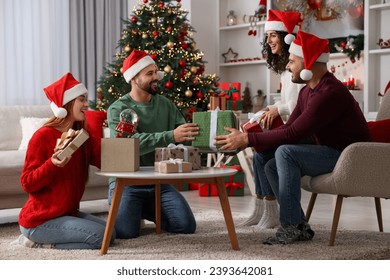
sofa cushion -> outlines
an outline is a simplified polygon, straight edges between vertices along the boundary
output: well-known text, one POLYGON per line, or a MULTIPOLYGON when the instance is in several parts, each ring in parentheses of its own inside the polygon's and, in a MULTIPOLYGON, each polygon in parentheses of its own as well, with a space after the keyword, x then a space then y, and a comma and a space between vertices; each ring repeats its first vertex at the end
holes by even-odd
POLYGON ((53 114, 51 110, 49 105, 29 105, 23 106, 16 105, 12 106, 0 106, 0 150, 17 150, 19 147, 22 140, 22 129, 20 123, 21 117, 36 117, 40 118, 47 117, 51 117, 53 114))
POLYGON ((371 141, 376 142, 381 142, 390 143, 390 119, 386 119, 382 120, 372 121, 368 122, 368 126, 371 138, 371 141))
POLYGON ((26 152, 25 150, 17 150, 13 151, 0 151, 0 176, 18 175, 20 176, 21 171, 24 164, 24 163, 26 152))
POLYGON ((90 110, 88 110, 87 112, 86 110, 86 115, 87 129, 90 135, 96 139, 101 139, 103 136, 103 123, 106 119, 107 116, 106 112, 90 110))
POLYGON ((39 128, 43 126, 46 121, 50 119, 48 118, 43 118, 27 117, 23 117, 20 119, 20 123, 22 130, 22 140, 18 149, 19 150, 26 150, 29 142, 32 136, 39 128))

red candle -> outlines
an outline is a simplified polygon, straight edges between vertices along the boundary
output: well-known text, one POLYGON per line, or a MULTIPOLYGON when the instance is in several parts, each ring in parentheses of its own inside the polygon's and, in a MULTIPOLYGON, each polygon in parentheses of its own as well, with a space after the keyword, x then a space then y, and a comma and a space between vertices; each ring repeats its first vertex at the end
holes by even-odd
POLYGON ((342 85, 348 86, 348 84, 345 78, 342 83, 344 84, 342 85))
POLYGON ((355 87, 355 80, 353 76, 351 75, 349 79, 348 80, 348 88, 353 90, 355 87))

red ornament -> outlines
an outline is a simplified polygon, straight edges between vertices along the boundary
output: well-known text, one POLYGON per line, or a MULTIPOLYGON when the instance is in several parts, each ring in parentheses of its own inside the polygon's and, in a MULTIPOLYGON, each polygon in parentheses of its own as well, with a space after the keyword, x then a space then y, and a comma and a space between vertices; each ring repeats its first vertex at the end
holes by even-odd
POLYGON ((167 81, 165 84, 165 87, 168 89, 172 89, 173 87, 173 83, 171 81, 167 81))
POLYGON ((166 32, 171 32, 172 31, 172 27, 170 26, 168 26, 166 30, 168 31, 166 32))
POLYGON ((219 82, 216 82, 214 83, 215 87, 219 87, 219 82))
POLYGON ((349 15, 354 19, 358 18, 359 16, 363 16, 364 12, 364 10, 363 5, 359 5, 357 6, 351 7, 348 11, 349 15))
POLYGON ((184 60, 180 60, 179 63, 179 64, 181 67, 185 67, 186 66, 186 62, 184 60))
POLYGON ((202 99, 203 97, 203 93, 199 91, 199 93, 198 91, 196 95, 198 99, 202 99))
POLYGON ((149 0, 144 0, 142 1, 146 4, 148 1, 149 0))
POLYGON ((182 1, 180 0, 175 0, 179 3, 182 1))
POLYGON ((138 21, 137 17, 135 16, 134 15, 131 19, 132 22, 135 23, 138 21))
POLYGON ((159 8, 162 9, 164 8, 164 2, 159 2, 158 5, 159 8))
POLYGON ((344 49, 346 46, 346 42, 345 41, 341 41, 340 44, 340 46, 344 49))
POLYGON ((307 1, 310 8, 310 9, 315 10, 321 8, 322 4, 323 1, 321 0, 309 0, 307 1))
POLYGON ((159 32, 157 31, 153 31, 153 35, 156 39, 159 35, 159 32))
POLYGON ((188 48, 188 44, 186 43, 182 43, 181 45, 184 50, 187 50, 188 48))

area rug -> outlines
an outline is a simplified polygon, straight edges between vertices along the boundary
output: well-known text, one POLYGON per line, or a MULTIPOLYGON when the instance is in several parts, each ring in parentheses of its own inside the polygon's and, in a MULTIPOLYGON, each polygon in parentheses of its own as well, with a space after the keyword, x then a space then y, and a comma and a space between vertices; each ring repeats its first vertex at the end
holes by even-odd
MULTIPOLYGON (((17 224, 6 224, 0 226, 0 260, 91 260, 95 259, 104 260, 155 260, 159 259, 202 260, 331 260, 369 260, 390 259, 390 233, 386 233, 340 229, 337 233, 335 246, 328 246, 330 229, 320 225, 312 225, 315 235, 312 241, 304 242, 288 245, 263 245, 262 241, 275 233, 276 229, 270 229, 259 232, 254 231, 251 227, 236 227, 240 251, 232 251, 222 213, 217 210, 197 208, 193 209, 197 222, 197 229, 195 234, 188 235, 163 233, 159 235, 155 234, 153 224, 147 223, 139 238, 128 240, 117 240, 108 250, 108 254, 104 256, 99 255, 99 250, 73 250, 33 249, 23 247, 15 242, 20 234, 17 224)), ((246 218, 240 213, 232 213, 236 225, 246 218)), ((102 216, 107 217, 103 212, 102 216)))

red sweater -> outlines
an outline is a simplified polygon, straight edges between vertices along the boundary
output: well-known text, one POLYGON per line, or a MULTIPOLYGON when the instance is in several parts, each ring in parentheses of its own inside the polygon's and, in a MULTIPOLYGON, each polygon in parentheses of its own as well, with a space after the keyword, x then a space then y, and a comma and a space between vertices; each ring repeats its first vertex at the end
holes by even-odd
POLYGON ((51 162, 51 158, 57 139, 61 137, 62 132, 50 127, 42 127, 33 135, 28 145, 24 166, 21 176, 21 184, 24 190, 29 194, 29 198, 19 214, 19 224, 26 228, 33 228, 51 219, 66 215, 77 215, 79 207, 79 203, 83 195, 88 174, 89 163, 90 163, 100 168, 100 142, 95 139, 90 138, 78 149, 73 154, 70 161, 63 167, 57 167, 51 162))
POLYGON ((329 72, 322 77, 318 85, 313 89, 307 86, 300 91, 297 104, 289 119, 286 124, 274 130, 263 133, 248 133, 249 146, 259 146, 265 148, 275 147, 284 144, 290 144, 297 143, 305 138, 312 137, 318 145, 326 145, 332 147, 341 151, 351 143, 363 141, 370 141, 369 133, 367 123, 357 103, 346 87, 329 72))

